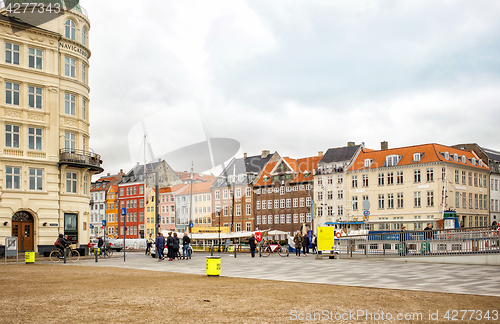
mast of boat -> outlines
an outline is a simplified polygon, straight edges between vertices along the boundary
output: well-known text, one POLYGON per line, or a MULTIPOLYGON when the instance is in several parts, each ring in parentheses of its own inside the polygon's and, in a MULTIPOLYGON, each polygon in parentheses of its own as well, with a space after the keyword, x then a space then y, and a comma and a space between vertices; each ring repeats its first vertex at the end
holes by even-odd
POLYGON ((189 227, 189 232, 192 240, 192 229, 191 224, 193 220, 193 211, 192 213, 193 207, 193 188, 194 170, 194 162, 192 159, 191 172, 191 176, 190 195, 190 215, 188 227, 189 227))

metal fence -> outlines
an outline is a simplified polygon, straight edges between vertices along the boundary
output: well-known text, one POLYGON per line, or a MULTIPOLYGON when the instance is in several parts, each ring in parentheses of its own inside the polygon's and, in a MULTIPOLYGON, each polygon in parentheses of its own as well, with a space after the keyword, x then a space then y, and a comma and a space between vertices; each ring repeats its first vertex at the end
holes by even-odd
POLYGON ((334 251, 342 258, 391 257, 424 256, 465 255, 495 253, 500 253, 500 229, 482 228, 466 228, 423 231, 387 232, 373 233, 369 234, 343 237, 334 240, 334 251))

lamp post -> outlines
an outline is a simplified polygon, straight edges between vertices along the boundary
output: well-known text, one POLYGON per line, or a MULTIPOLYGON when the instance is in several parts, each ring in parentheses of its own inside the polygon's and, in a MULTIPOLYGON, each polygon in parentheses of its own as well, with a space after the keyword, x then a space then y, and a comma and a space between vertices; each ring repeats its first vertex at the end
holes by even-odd
POLYGON ((219 243, 218 252, 220 252, 221 244, 221 239, 220 237, 221 231, 220 227, 221 223, 221 216, 220 218, 221 206, 219 205, 216 206, 216 211, 218 218, 218 237, 219 235, 218 241, 219 243))

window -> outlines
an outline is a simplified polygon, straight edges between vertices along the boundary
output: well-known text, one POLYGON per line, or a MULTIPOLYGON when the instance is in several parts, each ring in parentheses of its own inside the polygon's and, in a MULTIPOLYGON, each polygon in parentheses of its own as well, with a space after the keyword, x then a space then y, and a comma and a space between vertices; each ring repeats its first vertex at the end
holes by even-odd
POLYGON ((31 150, 42 150, 42 129, 40 128, 29 127, 28 130, 28 148, 31 150))
POLYGON ((84 27, 82 29, 82 43, 83 45, 87 45, 87 29, 88 28, 84 27))
POLYGON ((481 194, 479 194, 479 209, 483 209, 483 195, 481 194))
POLYGON ((9 43, 5 43, 5 62, 11 64, 20 65, 20 45, 16 44, 9 43))
POLYGON ((296 208, 298 207, 298 198, 294 198, 293 201, 293 207, 296 208))
POLYGON ((488 200, 487 199, 487 195, 484 195, 484 202, 483 200, 484 205, 484 209, 486 209, 487 211, 488 207, 487 204, 488 200))
POLYGON ((343 175, 339 174, 337 179, 337 183, 340 184, 344 183, 343 182, 343 175))
POLYGON ((20 132, 20 126, 16 125, 5 124, 5 146, 8 147, 19 148, 20 132))
POLYGON ((338 208, 338 216, 343 216, 343 211, 344 209, 342 205, 339 205, 338 208))
POLYGON ((485 175, 483 175, 483 184, 484 188, 487 188, 487 176, 485 175))
POLYGON ((293 223, 298 223, 298 214, 293 214, 293 223))
POLYGON ((350 178, 352 178, 352 188, 357 188, 357 175, 354 175, 350 178))
POLYGON ((358 198, 357 196, 353 196, 352 199, 352 204, 353 210, 358 210, 358 198))
POLYGON ((474 173, 474 186, 477 187, 478 185, 478 174, 476 173, 474 173))
POLYGON ((434 180, 433 168, 427 168, 427 182, 435 181, 434 180))
POLYGON ((28 105, 30 108, 34 108, 41 109, 42 107, 42 88, 38 87, 30 86, 28 88, 28 105))
MULTIPOLYGON (((280 222, 279 223, 280 217, 279 215, 274 215, 274 222, 275 224, 279 224, 280 222)), ((270 221, 269 223, 271 223, 270 221)))
POLYGON ((299 198, 299 205, 300 207, 304 207, 305 203, 305 198, 299 198))
POLYGON ((403 175, 403 171, 397 171, 397 184, 403 184, 404 182, 403 175))
POLYGON ((421 174, 420 169, 416 169, 415 171, 414 169, 414 182, 416 183, 420 183, 421 181, 421 174))
MULTIPOLYGON (((266 200, 263 200, 262 203, 262 209, 266 209, 267 208, 266 205, 266 200)), ((257 201, 257 209, 259 209, 259 205, 260 201, 257 201)))
POLYGON ((66 93, 65 94, 65 113, 68 114, 72 115, 76 115, 76 97, 74 94, 66 93))
POLYGON ((31 168, 29 170, 29 189, 32 190, 36 190, 41 191, 43 188, 43 169, 39 169, 31 168))
POLYGON ((246 231, 251 231, 251 222, 246 222, 246 231))
POLYGON ((286 208, 291 208, 291 199, 286 199, 286 208))
POLYGON ((324 200, 323 199, 323 192, 321 191, 319 192, 317 192, 317 197, 318 201, 324 200))
POLYGON ((216 191, 215 192, 215 199, 218 200, 220 199, 220 191, 218 190, 216 191))
POLYGON ((432 191, 427 191, 427 207, 433 207, 434 205, 434 192, 432 191))
POLYGON ((474 194, 474 203, 475 209, 478 209, 478 194, 474 194))
POLYGON ((471 193, 469 193, 469 209, 472 209, 473 207, 473 194, 471 193))
POLYGON ((394 172, 388 172, 387 175, 387 184, 389 185, 393 185, 394 183, 394 172))
POLYGON ((20 84, 17 83, 7 82, 5 84, 6 93, 5 91, 5 103, 7 104, 16 105, 20 105, 20 84))
POLYGON ((76 76, 76 60, 73 58, 65 56, 65 58, 64 63, 65 61, 64 70, 64 75, 70 77, 75 78, 76 76))
POLYGON ((419 162, 421 159, 421 154, 419 153, 414 153, 413 156, 413 162, 419 162))
POLYGON ((77 173, 71 172, 67 172, 66 175, 66 192, 69 193, 76 193, 77 191, 77 173))
POLYGON ((343 190, 338 190, 338 199, 343 199, 344 194, 343 196, 343 190))
POLYGON ((246 215, 251 215, 251 204, 246 204, 246 215))
POLYGON ((43 54, 42 50, 33 48, 28 48, 28 66, 31 68, 39 69, 41 70, 42 68, 43 54))
POLYGON ((384 209, 385 207, 385 198, 384 194, 379 194, 378 197, 378 209, 384 209))
POLYGON ((459 184, 460 177, 459 174, 459 170, 455 170, 455 183, 458 184, 459 184))
POLYGON ((323 184, 323 178, 322 177, 318 177, 317 180, 317 185, 320 186, 323 184))
POLYGON ((21 169, 20 167, 16 167, 6 166, 6 188, 9 189, 20 189, 20 185, 21 169))
POLYGON ((311 205, 311 199, 312 201, 311 197, 307 197, 306 200, 306 207, 310 207, 311 205))
POLYGON ((87 152, 87 141, 85 136, 83 136, 82 139, 82 148, 83 152, 87 152))
POLYGON ((223 199, 227 199, 228 197, 228 191, 229 190, 225 189, 223 191, 223 199))
POLYGON ((402 193, 397 193, 397 208, 404 208, 404 194, 402 193))
POLYGON ((462 171, 462 184, 465 185, 466 185, 466 171, 462 171))
POLYGON ((285 199, 281 199, 280 202, 280 207, 281 209, 285 208, 285 199))
POLYGON ((323 215, 323 207, 317 207, 317 215, 318 217, 322 217, 323 215))
POLYGON ((302 212, 299 216, 299 221, 300 223, 304 223, 305 221, 305 214, 303 213, 302 212))
POLYGON ((364 162, 364 167, 370 167, 371 163, 372 165, 372 160, 370 159, 365 159, 364 162))
POLYGON ((327 184, 333 184, 333 180, 332 176, 328 176, 327 179, 327 184))
POLYGON ((368 187, 369 185, 368 179, 368 175, 363 175, 362 178, 363 183, 363 187, 368 187))
POLYGON ((246 197, 251 197, 251 187, 247 187, 246 190, 246 197))
MULTIPOLYGON (((88 175, 84 175, 83 182, 83 190, 85 195, 88 195, 88 175)), ((110 196, 113 197, 113 195, 110 196)), ((110 209, 112 208, 111 206, 110 209)))
POLYGON ((279 208, 279 200, 275 199, 277 200, 274 200, 274 208, 277 209, 279 208))
POLYGON ((65 22, 65 37, 69 38, 73 40, 76 40, 76 31, 75 24, 71 19, 67 19, 65 22))
POLYGON ((327 198, 328 200, 332 200, 333 198, 333 191, 328 191, 327 194, 327 198))
POLYGON ((399 156, 397 155, 386 156, 386 166, 388 167, 397 165, 397 164, 399 161, 399 156))
POLYGON ((387 208, 394 208, 394 194, 390 193, 392 194, 387 194, 387 208))
POLYGON ((334 216, 333 207, 334 206, 328 206, 327 209, 327 215, 330 216, 334 216))
POLYGON ((378 173, 378 184, 379 186, 383 186, 384 184, 384 173, 378 173))
POLYGON ((82 63, 82 82, 85 83, 86 83, 86 64, 84 63, 82 63))
POLYGON ((239 205, 236 205, 236 212, 235 216, 241 216, 241 205, 237 204, 239 205))
POLYGON ((65 132, 65 149, 70 152, 74 152, 76 148, 76 134, 74 133, 69 132, 65 132))
POLYGON ((235 193, 235 198, 241 198, 241 188, 236 188, 235 193))
POLYGON ((467 202, 466 193, 462 193, 462 208, 467 208, 467 202))
MULTIPOLYGON (((140 186, 139 189, 139 193, 140 195, 144 194, 144 187, 140 186)), ((135 187, 134 190, 134 194, 136 194, 137 187, 135 187)))
POLYGON ((472 186, 472 172, 468 172, 468 185, 471 186, 472 186))
POLYGON ((306 216, 306 222, 311 222, 312 221, 312 217, 311 213, 307 213, 306 216))

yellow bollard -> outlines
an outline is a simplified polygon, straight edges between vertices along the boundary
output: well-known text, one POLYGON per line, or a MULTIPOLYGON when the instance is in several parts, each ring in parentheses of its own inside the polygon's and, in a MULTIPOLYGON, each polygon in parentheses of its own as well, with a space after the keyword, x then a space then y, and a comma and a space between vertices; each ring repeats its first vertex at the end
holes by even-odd
POLYGON ((218 257, 215 256, 211 257, 206 257, 206 272, 207 276, 219 276, 221 272, 221 257, 218 257))

